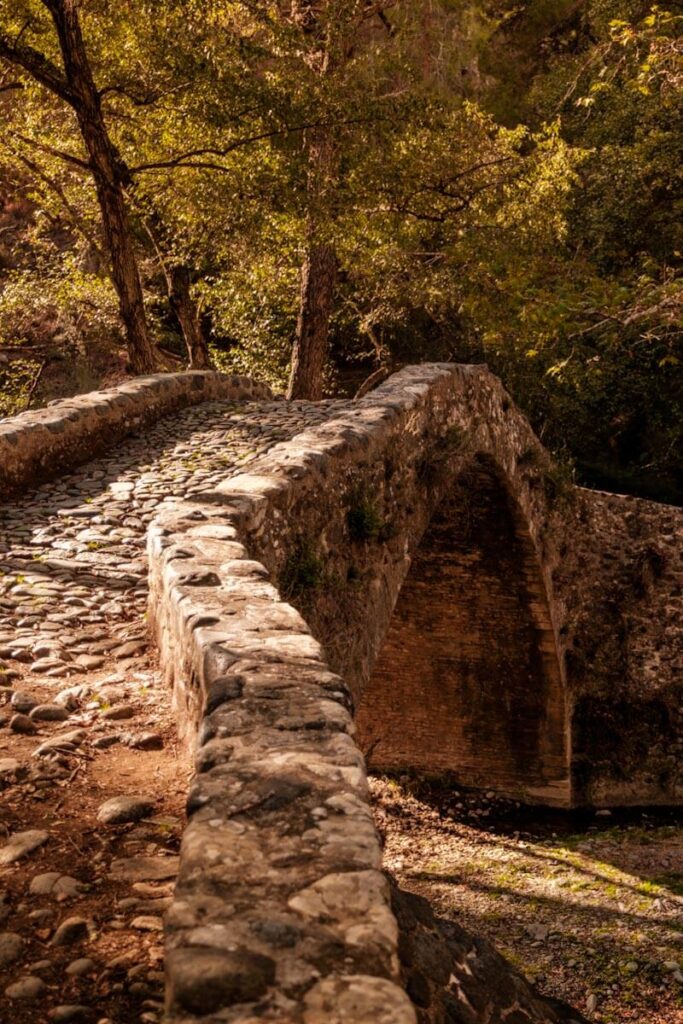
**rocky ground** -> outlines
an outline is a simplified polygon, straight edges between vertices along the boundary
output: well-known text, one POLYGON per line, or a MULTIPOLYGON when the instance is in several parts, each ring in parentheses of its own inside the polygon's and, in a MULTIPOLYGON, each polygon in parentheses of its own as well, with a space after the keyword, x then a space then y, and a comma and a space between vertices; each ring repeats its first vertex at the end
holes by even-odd
POLYGON ((271 445, 329 417, 337 404, 231 403, 208 403, 164 420, 110 454, 0 510, 0 1020, 36 1024, 49 1021, 99 1021, 111 1024, 154 1024, 160 1017, 163 986, 162 915, 171 898, 190 769, 187 753, 176 746, 169 694, 160 686, 153 655, 147 645, 145 536, 147 525, 165 500, 198 493, 243 467, 271 445))
POLYGON ((487 796, 400 778, 372 778, 378 824, 385 840, 385 864, 402 887, 428 899, 436 913, 489 940, 547 995, 563 1000, 580 1009, 588 1020, 605 1024, 681 1024, 683 1020, 683 831, 672 812, 568 815, 530 810, 487 796))

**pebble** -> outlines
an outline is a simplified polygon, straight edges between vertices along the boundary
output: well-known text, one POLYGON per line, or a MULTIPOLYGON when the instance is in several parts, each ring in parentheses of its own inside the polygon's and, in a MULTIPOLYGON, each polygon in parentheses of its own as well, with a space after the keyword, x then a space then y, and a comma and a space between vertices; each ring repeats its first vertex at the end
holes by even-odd
POLYGON ((21 714, 27 714, 36 706, 38 702, 24 692, 17 691, 13 693, 10 701, 11 707, 21 714))
POLYGON ((60 876, 58 872, 47 872, 35 876, 31 881, 29 887, 29 892, 34 895, 46 895, 52 892, 55 884, 60 876))
POLYGON ((161 917, 149 915, 142 915, 134 917, 131 923, 131 927, 143 931, 163 931, 163 920, 161 917))
POLYGON ((66 971, 67 975, 75 977, 79 977, 91 973, 95 968, 95 964, 93 960, 89 958, 80 958, 73 961, 67 966, 66 971))
POLYGON ((56 704, 47 704, 43 705, 38 705, 31 710, 30 715, 30 720, 47 721, 64 721, 68 718, 69 714, 68 710, 64 707, 56 704))
POLYGON ((104 720, 111 721, 125 720, 134 717, 135 713, 135 709, 127 705, 119 705, 103 711, 101 716, 104 720))
POLYGON ((51 961, 47 959, 43 959, 36 962, 30 965, 29 969, 31 973, 46 971, 52 969, 53 965, 51 961))
POLYGON ((39 659, 31 664, 31 670, 33 673, 40 674, 56 669, 61 669, 64 667, 61 659, 47 657, 39 659))
POLYGON ((134 857, 115 860, 111 862, 110 876, 113 880, 128 881, 158 881, 173 878, 178 874, 179 859, 176 855, 170 857, 134 857))
POLYGON ((66 875, 61 875, 56 882, 51 893, 60 901, 80 895, 83 890, 83 884, 73 877, 66 875))
POLYGON ((80 705, 83 700, 87 699, 91 691, 89 687, 84 685, 80 685, 62 690, 55 697, 54 702, 64 707, 69 711, 75 711, 80 705))
POLYGON ((69 945, 86 940, 89 936, 88 922, 84 919, 79 917, 75 917, 67 919, 60 924, 51 940, 51 944, 55 946, 62 946, 69 945))
POLYGON ((143 796, 124 796, 112 797, 101 805, 97 813, 97 820, 104 824, 114 825, 138 821, 153 814, 155 805, 155 797, 143 796))
POLYGON ((21 954, 22 944, 22 939, 18 934, 10 932, 2 932, 0 935, 0 969, 4 968, 19 958, 21 954))
POLYGON ((22 713, 17 713, 12 716, 9 724, 10 730, 16 733, 26 735, 31 735, 37 733, 37 728, 33 721, 26 715, 22 713))
POLYGON ((73 751, 84 741, 87 735, 84 730, 76 730, 67 732, 60 733, 42 742, 34 752, 34 756, 41 757, 49 755, 60 750, 73 751))
POLYGON ((33 1001, 39 998, 46 992, 47 988, 46 984, 40 978, 32 976, 27 976, 12 984, 5 989, 5 994, 9 999, 20 1000, 33 1001))
POLYGON ((94 740, 92 744, 95 749, 107 749, 112 746, 118 744, 120 741, 120 734, 110 734, 108 735, 99 737, 94 740))
POLYGON ((0 866, 9 865, 29 855, 46 843, 49 837, 47 832, 39 830, 28 830, 14 834, 0 850, 0 866))
POLYGON ((81 1005, 62 1005, 56 1007, 49 1012, 49 1017, 58 1024, 66 1024, 66 1022, 88 1020, 93 1014, 93 1010, 89 1007, 81 1005))
POLYGON ((163 737, 159 733, 151 732, 145 732, 138 734, 128 734, 120 740, 133 749, 137 749, 146 751, 163 749, 164 745, 163 737))

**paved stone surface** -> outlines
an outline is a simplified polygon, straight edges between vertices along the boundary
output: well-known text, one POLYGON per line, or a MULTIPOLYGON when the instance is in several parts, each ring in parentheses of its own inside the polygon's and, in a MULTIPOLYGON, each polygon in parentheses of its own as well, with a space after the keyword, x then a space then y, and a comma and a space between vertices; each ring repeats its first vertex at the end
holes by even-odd
MULTIPOLYGON (((185 410, 152 426, 143 437, 131 439, 115 452, 0 509, 0 684, 16 669, 25 681, 64 679, 78 683, 86 674, 105 665, 108 657, 122 663, 146 651, 144 618, 147 595, 145 536, 148 524, 165 503, 177 498, 198 496, 256 458, 274 444, 328 418, 344 403, 330 402, 314 405, 278 402, 248 403, 214 402, 185 410)), ((16 712, 43 719, 61 712, 49 710, 44 686, 34 692, 16 686, 11 702, 16 712)), ((123 718, 123 712, 105 708, 103 714, 123 718)))
POLYGON ((309 406, 304 403, 215 401, 188 409, 160 421, 97 461, 0 508, 0 716, 8 727, 0 732, 0 786, 16 806, 17 820, 9 837, 0 836, 0 858, 14 892, 12 907, 26 907, 25 924, 0 940, 0 1019, 15 1019, 19 999, 26 1023, 41 1020, 127 1019, 152 1024, 161 1018, 161 915, 168 907, 178 856, 145 855, 150 841, 132 839, 109 867, 105 851, 84 862, 79 858, 82 824, 66 835, 57 810, 54 841, 62 859, 49 863, 54 833, 23 827, 23 814, 37 799, 59 808, 63 790, 75 773, 87 795, 89 774, 99 779, 97 759, 140 758, 145 767, 137 790, 125 791, 125 772, 89 812, 93 835, 126 834, 126 829, 143 829, 141 835, 177 844, 182 819, 148 819, 166 795, 155 774, 155 759, 176 751, 161 723, 171 721, 170 695, 150 663, 146 621, 147 591, 146 536, 148 524, 166 502, 201 494, 245 466, 276 443, 328 418, 339 403, 309 406), (115 886, 118 903, 89 931, 93 883, 115 886), (104 950, 120 935, 118 959, 103 963, 97 937, 101 930, 104 950), (103 973, 112 980, 93 989, 92 978, 103 973), (51 960, 38 969, 43 949, 49 948, 51 960), (90 956, 74 961, 80 943, 90 956))

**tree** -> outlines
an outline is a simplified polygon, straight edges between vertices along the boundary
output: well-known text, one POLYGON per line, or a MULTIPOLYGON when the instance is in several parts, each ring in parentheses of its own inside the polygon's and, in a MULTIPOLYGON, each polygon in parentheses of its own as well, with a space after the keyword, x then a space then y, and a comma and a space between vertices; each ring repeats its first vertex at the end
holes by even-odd
MULTIPOLYGON (((53 64, 48 82, 45 72, 48 60, 39 51, 21 41, 30 28, 39 36, 45 27, 30 6, 25 12, 21 37, 4 34, 0 41, 0 55, 23 69, 75 112, 80 136, 90 159, 82 160, 68 152, 27 137, 25 132, 10 140, 10 148, 22 165, 55 190, 75 227, 83 234, 84 219, 56 175, 38 164, 35 155, 27 156, 26 146, 38 145, 43 159, 64 159, 71 168, 91 175, 96 187, 106 248, 110 257, 111 275, 118 294, 122 319, 127 333, 131 364, 137 373, 153 370, 158 362, 146 318, 138 254, 146 241, 162 270, 169 304, 177 319, 190 367, 204 368, 210 365, 208 350, 191 287, 192 271, 186 266, 153 202, 139 195, 130 159, 126 159, 112 134, 110 124, 128 124, 124 139, 128 152, 139 150, 146 125, 131 113, 150 109, 164 94, 157 79, 152 87, 148 81, 138 81, 125 61, 131 61, 135 69, 144 65, 146 39, 132 16, 125 23, 129 35, 122 60, 117 60, 116 35, 106 13, 91 11, 92 54, 86 51, 76 3, 45 2, 57 31, 64 74, 53 64), (97 88, 92 67, 106 68, 107 84, 97 88), (113 37, 108 49, 103 41, 108 34, 113 37), (137 47, 130 45, 131 35, 137 47)), ((63 122, 53 125, 55 135, 63 134, 66 126, 63 122)))
POLYGON ((77 0, 42 0, 51 17, 57 36, 63 69, 39 51, 22 41, 23 30, 13 35, 4 31, 0 36, 0 57, 22 69, 71 108, 75 114, 88 158, 86 166, 93 176, 102 219, 102 226, 111 262, 112 276, 119 300, 120 314, 125 327, 131 365, 139 373, 153 372, 158 366, 147 325, 143 295, 124 188, 130 177, 110 137, 102 111, 101 96, 95 84, 80 24, 77 0))

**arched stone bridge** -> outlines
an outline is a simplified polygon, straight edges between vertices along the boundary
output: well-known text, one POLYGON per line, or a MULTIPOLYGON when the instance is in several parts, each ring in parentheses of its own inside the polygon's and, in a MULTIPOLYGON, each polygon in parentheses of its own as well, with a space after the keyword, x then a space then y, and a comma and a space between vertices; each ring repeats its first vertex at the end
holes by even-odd
MULTIPOLYGON (((398 935, 368 798, 365 764, 451 775, 461 783, 555 806, 681 803, 681 534, 683 514, 673 507, 575 488, 549 457, 501 385, 484 367, 440 364, 406 368, 360 402, 326 403, 315 424, 253 457, 246 473, 213 473, 210 482, 159 510, 148 529, 149 616, 182 736, 197 752, 175 899, 166 917, 168 1018, 177 1020, 408 1024, 416 1013, 399 982, 398 935)), ((175 408, 210 398, 263 396, 256 386, 208 374, 142 379, 112 395, 94 396, 0 424, 5 490, 16 489, 104 450, 112 440, 175 408)))

